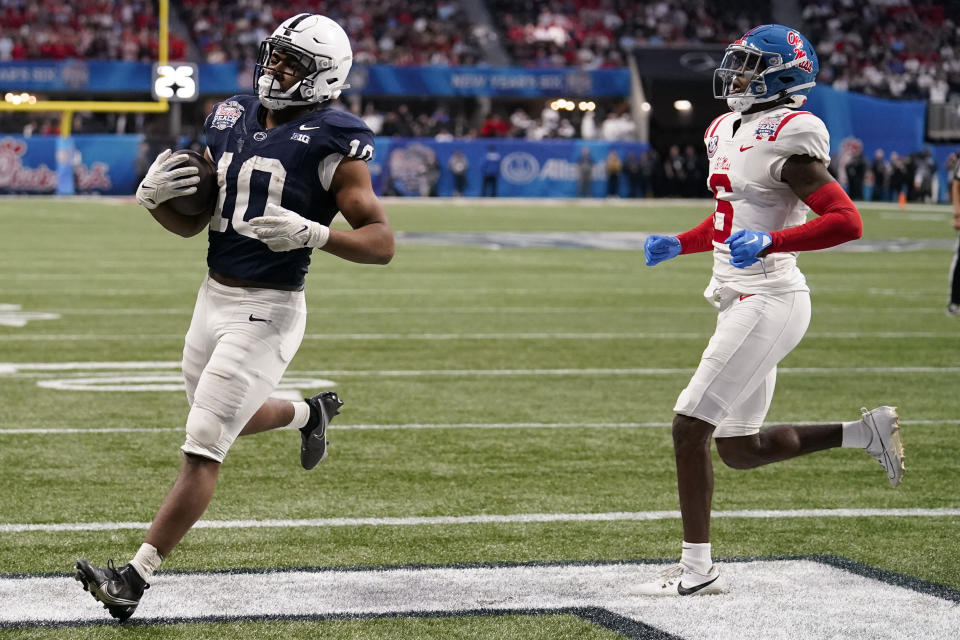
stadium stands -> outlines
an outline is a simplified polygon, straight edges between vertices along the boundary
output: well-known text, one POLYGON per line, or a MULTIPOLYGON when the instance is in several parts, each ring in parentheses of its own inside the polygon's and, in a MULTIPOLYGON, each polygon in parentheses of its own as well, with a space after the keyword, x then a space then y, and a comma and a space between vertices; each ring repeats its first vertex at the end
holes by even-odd
POLYGON ((661 45, 730 42, 753 25, 771 21, 769 5, 737 2, 724 2, 724 12, 710 11, 705 1, 662 0, 643 2, 624 0, 554 0, 545 3, 532 0, 488 0, 491 14, 499 17, 499 27, 503 31, 508 49, 515 64, 531 66, 581 66, 597 68, 625 65, 624 52, 636 45, 661 45))
MULTIPOLYGON (((282 19, 298 12, 323 13, 342 23, 351 37, 356 63, 405 67, 431 65, 450 66, 526 67, 530 75, 565 69, 623 69, 633 48, 722 46, 756 24, 774 21, 797 24, 817 46, 822 70, 817 82, 845 91, 879 97, 945 103, 960 98, 960 0, 791 0, 771 4, 731 0, 720 9, 704 0, 295 0, 282 3, 265 0, 170 0, 170 58, 205 63, 236 62, 251 67, 261 42, 282 19)), ((496 97, 384 94, 368 91, 348 94, 342 106, 363 117, 378 135, 449 140, 472 138, 626 141, 635 139, 637 124, 622 94, 596 99, 595 109, 556 110, 545 97, 496 97)), ((77 0, 67 3, 50 0, 0 0, 0 61, 56 61, 74 59, 94 61, 151 62, 157 59, 158 4, 152 0, 77 0)), ((928 154, 919 142, 909 148, 867 137, 858 153, 839 153, 833 167, 842 183, 854 194, 881 199, 894 199, 902 182, 910 200, 936 198, 937 183, 928 177, 942 174, 946 153, 928 154)), ((703 130, 693 125, 689 136, 667 141, 652 135, 650 156, 636 160, 653 167, 641 192, 684 194, 692 191, 687 182, 699 183, 699 169, 678 154, 703 130)), ((138 133, 162 138, 169 127, 168 118, 77 112, 72 119, 72 133, 138 133)), ((56 134, 60 121, 52 114, 8 113, 0 117, 3 129, 28 136, 56 134)), ((218 96, 207 92, 203 101, 183 106, 182 133, 196 137, 196 124, 218 96)))
MULTIPOLYGON (((190 57, 203 62, 254 61, 260 41, 285 17, 298 12, 322 12, 341 22, 353 40, 356 63, 402 65, 466 65, 491 63, 484 43, 499 42, 513 66, 603 68, 624 66, 626 53, 631 47, 730 42, 752 25, 776 20, 770 5, 736 1, 724 3, 723 11, 712 11, 706 1, 564 0, 487 0, 481 12, 468 15, 466 4, 455 0, 292 0, 283 4, 264 1, 172 0, 171 58, 190 57)), ((960 30, 954 18, 960 14, 960 1, 838 0, 799 0, 792 4, 806 34, 817 44, 823 70, 819 80, 838 88, 884 97, 944 101, 960 92, 960 30)), ((154 1, 80 0, 73 2, 0 0, 0 60, 80 58, 147 62, 156 58, 157 15, 154 1)))
POLYGON ((934 102, 945 102, 949 94, 960 94, 960 31, 955 21, 960 14, 960 1, 936 2, 928 0, 917 2, 880 2, 876 0, 804 0, 802 14, 807 36, 817 45, 822 70, 819 80, 840 89, 847 89, 881 97, 930 100, 934 102))
MULTIPOLYGON (((122 2, 118 0, 75 0, 68 4, 54 0, 43 0, 27 3, 10 0, 0 0, 0 60, 83 58, 128 61, 151 61, 157 58, 157 18, 154 2, 141 0, 122 2)), ((183 58, 186 52, 186 40, 172 33, 170 55, 175 58, 183 58)))
POLYGON ((183 0, 180 5, 184 23, 190 27, 192 37, 208 62, 222 62, 228 60, 254 61, 260 41, 283 19, 299 12, 322 13, 340 22, 351 36, 356 62, 402 65, 424 65, 431 64, 462 65, 478 63, 479 50, 473 38, 474 29, 454 1, 429 2, 422 0, 385 0, 376 2, 299 0, 283 3, 240 2, 226 3, 215 0, 183 0))

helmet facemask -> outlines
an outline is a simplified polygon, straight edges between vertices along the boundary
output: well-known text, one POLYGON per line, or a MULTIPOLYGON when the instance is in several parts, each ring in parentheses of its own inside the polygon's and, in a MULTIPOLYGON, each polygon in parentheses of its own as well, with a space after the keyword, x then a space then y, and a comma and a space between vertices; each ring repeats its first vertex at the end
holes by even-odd
MULTIPOLYGON (((729 45, 720 66, 714 73, 714 97, 726 100, 732 110, 741 112, 747 110, 756 103, 767 101, 757 99, 766 95, 767 89, 764 73, 769 69, 764 52, 753 48, 741 45, 729 45), (742 91, 735 88, 736 81, 742 77, 742 91)), ((780 56, 772 53, 773 59, 769 61, 775 65, 780 65, 780 56)))
POLYGON ((279 43, 273 38, 268 38, 261 43, 255 73, 255 88, 264 106, 273 109, 281 109, 289 106, 306 105, 316 101, 311 98, 315 95, 314 80, 318 65, 313 55, 288 43, 279 43), (295 62, 296 72, 285 71, 274 67, 279 63, 278 56, 286 62, 291 60, 295 62), (294 75, 300 80, 295 82, 285 91, 282 87, 282 76, 294 75))

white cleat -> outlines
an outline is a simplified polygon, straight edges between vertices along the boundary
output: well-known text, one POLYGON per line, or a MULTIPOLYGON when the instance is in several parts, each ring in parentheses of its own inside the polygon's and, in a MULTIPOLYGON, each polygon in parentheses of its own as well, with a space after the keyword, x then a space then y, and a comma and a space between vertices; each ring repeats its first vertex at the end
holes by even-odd
POLYGON ((891 486, 895 487, 899 485, 905 472, 904 461, 904 449, 899 432, 900 428, 897 407, 883 406, 869 411, 862 407, 862 421, 869 430, 872 438, 865 450, 878 461, 886 470, 891 486))
POLYGON ((631 590, 631 595, 669 597, 721 594, 725 592, 725 582, 721 579, 718 565, 712 565, 707 574, 701 574, 693 571, 678 563, 661 572, 654 581, 641 584, 631 590))

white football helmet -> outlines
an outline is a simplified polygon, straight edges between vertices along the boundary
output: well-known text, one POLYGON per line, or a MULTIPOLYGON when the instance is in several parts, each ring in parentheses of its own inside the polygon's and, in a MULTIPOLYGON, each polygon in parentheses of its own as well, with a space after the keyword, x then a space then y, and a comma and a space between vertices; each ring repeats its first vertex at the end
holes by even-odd
POLYGON ((309 105, 338 97, 342 90, 350 86, 345 82, 352 64, 352 49, 347 35, 339 24, 324 16, 302 13, 285 20, 260 46, 254 77, 254 87, 261 103, 268 109, 277 110, 292 106, 309 105), (276 76, 264 72, 270 65, 271 57, 275 51, 293 57, 306 69, 306 75, 284 92, 276 76))

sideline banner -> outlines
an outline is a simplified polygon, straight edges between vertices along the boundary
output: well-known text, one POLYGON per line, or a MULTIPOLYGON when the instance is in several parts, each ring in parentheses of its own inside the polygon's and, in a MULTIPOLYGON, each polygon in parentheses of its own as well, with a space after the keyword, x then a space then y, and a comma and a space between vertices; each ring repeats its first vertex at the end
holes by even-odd
MULTIPOLYGON (((614 149, 624 164, 630 154, 639 155, 650 148, 645 143, 572 140, 531 141, 507 139, 483 139, 441 142, 430 139, 382 138, 377 138, 375 157, 369 164, 375 191, 380 195, 416 196, 425 195, 451 196, 454 192, 454 178, 449 166, 451 155, 458 150, 466 157, 467 167, 463 196, 481 196, 485 173, 489 174, 488 189, 495 188, 497 196, 522 197, 577 197, 579 182, 578 161, 584 148, 589 150, 592 163, 590 194, 596 197, 606 196, 608 184, 605 163, 608 153, 614 149)), ((0 194, 69 194, 61 181, 70 175, 69 166, 72 161, 73 192, 79 194, 132 195, 137 185, 137 161, 141 151, 142 137, 138 135, 98 135, 73 135, 73 158, 61 158, 59 174, 57 152, 63 155, 65 147, 56 136, 0 137, 0 194)), ((617 192, 623 197, 628 193, 627 178, 621 175, 617 192)))
MULTIPOLYGON (((376 192, 381 195, 418 196, 451 196, 454 192, 454 178, 449 166, 451 156, 458 150, 465 155, 468 165, 463 196, 482 196, 485 172, 492 174, 497 196, 543 198, 548 197, 569 198, 578 196, 578 163, 583 149, 588 149, 593 164, 590 188, 592 197, 605 197, 607 190, 606 157, 612 149, 616 151, 622 163, 626 162, 628 154, 639 155, 650 148, 647 143, 579 140, 556 140, 535 141, 494 138, 441 142, 430 139, 378 138, 374 159, 369 164, 376 192)), ((619 196, 628 194, 628 180, 621 174, 618 187, 619 196)))
POLYGON ((137 186, 136 163, 142 137, 138 135, 99 135, 76 135, 71 137, 72 147, 57 136, 36 136, 28 138, 13 136, 0 136, 0 194, 67 194, 71 193, 82 194, 131 195, 137 186), (72 184, 67 184, 72 174, 72 184))
MULTIPOLYGON (((627 68, 591 70, 571 69, 529 69, 521 67, 443 66, 428 66, 354 65, 348 79, 354 91, 362 95, 377 96, 453 97, 460 96, 571 98, 625 97, 630 94, 630 77, 627 68)), ((151 94, 152 65, 148 63, 67 61, 0 61, 0 91, 54 92, 81 95, 86 99, 104 99, 108 94, 127 93, 151 94)), ((198 64, 197 87, 201 96, 224 96, 252 92, 253 65, 248 63, 198 64)))
POLYGON ((627 68, 597 70, 565 69, 530 69, 517 67, 397 67, 386 65, 359 65, 352 68, 348 79, 352 87, 363 95, 495 97, 540 97, 544 98, 577 97, 595 98, 602 97, 624 97, 630 95, 630 77, 627 68))

